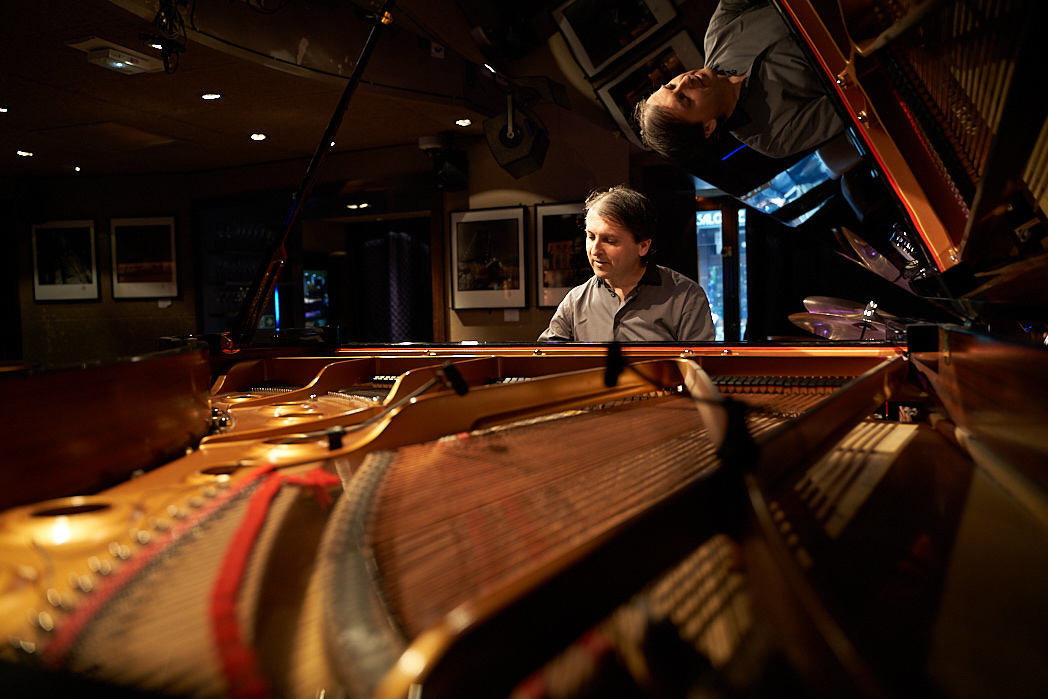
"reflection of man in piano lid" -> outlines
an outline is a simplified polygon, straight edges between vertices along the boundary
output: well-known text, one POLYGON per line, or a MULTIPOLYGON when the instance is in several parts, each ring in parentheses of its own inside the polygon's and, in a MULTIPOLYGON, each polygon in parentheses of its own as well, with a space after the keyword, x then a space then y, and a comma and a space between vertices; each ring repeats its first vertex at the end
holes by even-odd
POLYGON ((721 125, 749 147, 769 157, 784 157, 819 146, 845 129, 834 104, 775 8, 761 0, 721 0, 711 19, 704 41, 705 67, 678 75, 636 106, 634 117, 645 145, 665 157, 684 162, 699 154, 707 138, 721 125))
POLYGON ((648 262, 656 226, 655 210, 650 201, 640 193, 623 186, 591 192, 585 203, 586 253, 594 275, 586 282, 570 290, 559 305, 548 327, 539 337, 539 341, 623 342, 634 341, 640 342, 713 340, 715 332, 707 295, 696 282, 675 271, 648 262))

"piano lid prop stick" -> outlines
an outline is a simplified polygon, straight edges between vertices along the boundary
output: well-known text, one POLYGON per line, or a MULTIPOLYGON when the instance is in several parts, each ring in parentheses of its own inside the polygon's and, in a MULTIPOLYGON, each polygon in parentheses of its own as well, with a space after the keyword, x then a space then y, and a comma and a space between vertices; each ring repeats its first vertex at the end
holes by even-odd
POLYGON ((442 378, 446 387, 451 388, 460 396, 464 396, 469 391, 469 387, 456 367, 449 361, 445 361, 440 369, 436 372, 438 377, 442 378))
POLYGON ((307 200, 319 174, 323 160, 329 150, 347 109, 349 102, 373 51, 383 24, 392 23, 391 12, 396 0, 386 0, 366 41, 352 74, 326 130, 309 164, 303 181, 296 195, 282 234, 271 249, 267 263, 260 267, 242 307, 232 334, 223 336, 225 349, 239 350, 247 346, 254 334, 265 306, 276 284, 287 258, 285 244, 291 231, 297 223, 303 204, 307 200))

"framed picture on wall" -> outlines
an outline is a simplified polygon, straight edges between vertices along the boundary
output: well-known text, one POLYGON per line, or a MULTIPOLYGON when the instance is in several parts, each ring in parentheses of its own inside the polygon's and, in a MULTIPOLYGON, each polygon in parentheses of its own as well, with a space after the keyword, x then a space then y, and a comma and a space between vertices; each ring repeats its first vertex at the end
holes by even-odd
POLYGON ((677 15, 672 0, 568 0, 553 10, 552 16, 560 32, 564 37, 576 60, 587 76, 595 76, 616 60, 645 41, 677 15))
POLYGON ((113 219, 111 224, 112 277, 114 298, 152 298, 177 296, 176 256, 175 245, 175 226, 173 217, 157 217, 153 218, 135 218, 113 219))
POLYGON ((570 289, 586 281, 593 273, 588 262, 585 247, 585 222, 584 203, 578 202, 536 206, 536 274, 537 306, 556 307, 570 289))
POLYGON ((96 263, 94 222, 90 220, 72 220, 51 222, 32 225, 34 301, 87 300, 99 298, 96 263))
POLYGON ((526 306, 524 262, 524 207, 505 208, 456 212, 451 213, 452 305, 454 309, 488 308, 518 308, 526 306))
POLYGON ((705 62, 702 53, 686 31, 682 31, 646 54, 623 72, 597 89, 598 96, 624 135, 637 145, 644 147, 631 119, 635 106, 659 87, 684 71, 701 68, 705 62))

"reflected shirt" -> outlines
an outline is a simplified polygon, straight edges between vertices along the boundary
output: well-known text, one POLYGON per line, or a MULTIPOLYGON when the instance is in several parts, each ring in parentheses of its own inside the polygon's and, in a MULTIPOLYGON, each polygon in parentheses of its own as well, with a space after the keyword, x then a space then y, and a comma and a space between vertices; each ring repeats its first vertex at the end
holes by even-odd
POLYGON ((704 41, 706 66, 721 74, 746 75, 739 101, 724 126, 739 140, 760 153, 776 158, 788 156, 821 145, 844 130, 845 125, 835 105, 778 11, 770 4, 745 0, 721 0, 710 21, 704 41))
POLYGON ((539 336, 538 341, 617 342, 709 341, 715 340, 715 330, 707 294, 698 283, 677 272, 654 264, 648 264, 641 280, 622 302, 607 284, 595 276, 569 291, 556 310, 548 328, 539 336))

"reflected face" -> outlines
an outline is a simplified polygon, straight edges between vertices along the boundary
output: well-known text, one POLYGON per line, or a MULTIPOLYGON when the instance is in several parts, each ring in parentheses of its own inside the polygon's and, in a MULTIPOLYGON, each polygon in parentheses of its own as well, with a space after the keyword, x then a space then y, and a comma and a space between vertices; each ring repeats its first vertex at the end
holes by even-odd
POLYGON ((630 231, 610 221, 606 221, 598 215, 599 209, 591 209, 586 215, 586 246, 587 256, 595 275, 614 287, 621 286, 623 282, 636 282, 635 277, 643 273, 644 266, 641 261, 641 257, 647 254, 651 243, 650 239, 638 242, 630 231))
POLYGON ((670 114, 673 119, 691 124, 703 125, 706 137, 710 135, 720 119, 729 116, 735 105, 735 99, 729 80, 707 68, 682 73, 661 87, 647 99, 648 104, 660 107, 670 114))

